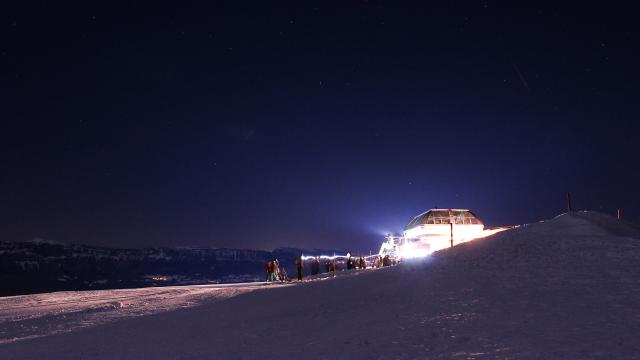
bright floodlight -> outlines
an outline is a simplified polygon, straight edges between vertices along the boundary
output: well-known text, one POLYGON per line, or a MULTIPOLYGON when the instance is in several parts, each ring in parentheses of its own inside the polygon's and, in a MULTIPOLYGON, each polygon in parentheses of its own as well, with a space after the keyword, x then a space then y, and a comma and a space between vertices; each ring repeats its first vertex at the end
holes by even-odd
POLYGON ((391 254, 403 258, 413 258, 427 256, 433 252, 465 242, 490 235, 505 229, 497 229, 485 230, 484 225, 478 217, 467 209, 431 209, 415 217, 406 225, 402 236, 395 236, 389 235, 379 251, 381 255, 391 254))

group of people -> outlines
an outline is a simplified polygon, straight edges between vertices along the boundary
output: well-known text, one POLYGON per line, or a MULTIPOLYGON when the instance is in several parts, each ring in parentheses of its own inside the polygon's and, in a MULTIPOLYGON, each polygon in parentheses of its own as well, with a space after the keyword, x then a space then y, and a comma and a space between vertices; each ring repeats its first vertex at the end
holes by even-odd
POLYGON ((320 273, 320 262, 318 257, 314 257, 316 258, 313 258, 310 265, 311 269, 311 275, 316 275, 320 273))
POLYGON ((393 258, 388 255, 383 256, 379 255, 375 257, 374 258, 373 263, 373 267, 383 267, 395 265, 397 264, 397 262, 396 258, 393 258))
POLYGON ((278 281, 282 282, 286 281, 290 281, 285 268, 280 268, 279 260, 276 258, 271 260, 266 263, 266 282, 274 282, 278 281))
MULTIPOLYGON (((291 281, 284 267, 281 268, 278 258, 266 262, 266 281, 269 282, 287 282, 291 281)), ((348 257, 346 261, 346 270, 361 269, 367 269, 367 261, 361 256, 356 258, 352 257, 348 257)), ((395 259, 392 259, 388 256, 375 256, 372 265, 374 267, 378 267, 395 265, 395 259)), ((296 256, 295 261, 298 281, 302 281, 304 274, 304 261, 302 256, 296 256)), ((318 275, 320 272, 320 258, 316 257, 310 260, 310 275, 318 275)), ((329 258, 324 264, 324 272, 336 272, 338 267, 335 258, 329 258)))
POLYGON ((356 259, 349 257, 347 260, 347 270, 356 269, 365 269, 366 267, 366 263, 365 259, 362 256, 356 259))
MULTIPOLYGON (((283 282, 290 282, 291 280, 288 276, 286 268, 280 266, 280 261, 276 258, 268 261, 265 265, 266 275, 266 282, 276 282, 278 281, 283 282)), ((297 256, 295 261, 297 272, 297 279, 301 282, 303 275, 303 261, 301 256, 297 256)))

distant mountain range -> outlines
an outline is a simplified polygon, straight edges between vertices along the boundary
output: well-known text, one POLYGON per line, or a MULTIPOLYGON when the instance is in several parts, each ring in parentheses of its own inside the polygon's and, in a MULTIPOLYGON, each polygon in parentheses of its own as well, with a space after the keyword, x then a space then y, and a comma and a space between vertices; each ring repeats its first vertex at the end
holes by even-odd
POLYGON ((84 290, 191 284, 224 283, 254 281, 263 281, 265 277, 265 263, 276 257, 287 270, 291 277, 295 276, 294 258, 299 254, 312 255, 344 253, 344 250, 330 249, 325 250, 313 249, 280 248, 270 251, 238 249, 182 248, 118 249, 81 245, 72 245, 40 240, 24 242, 0 242, 0 296, 68 290, 84 290))

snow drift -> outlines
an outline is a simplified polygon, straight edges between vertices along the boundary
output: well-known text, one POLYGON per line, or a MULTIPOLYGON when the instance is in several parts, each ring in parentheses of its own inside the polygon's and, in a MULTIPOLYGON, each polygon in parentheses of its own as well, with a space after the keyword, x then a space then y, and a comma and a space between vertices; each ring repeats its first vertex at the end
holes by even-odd
POLYGON ((523 358, 612 359, 637 358, 640 348, 636 340, 640 335, 640 243, 638 228, 597 213, 580 212, 562 215, 548 221, 523 226, 439 252, 424 260, 404 263, 397 267, 374 270, 343 272, 335 278, 309 281, 295 286, 269 286, 220 301, 184 309, 112 322, 75 331, 0 345, 0 359, 66 358, 71 359, 155 358, 160 359, 212 358, 249 359, 267 356, 286 358, 300 357, 326 359, 346 358, 439 359, 523 358))

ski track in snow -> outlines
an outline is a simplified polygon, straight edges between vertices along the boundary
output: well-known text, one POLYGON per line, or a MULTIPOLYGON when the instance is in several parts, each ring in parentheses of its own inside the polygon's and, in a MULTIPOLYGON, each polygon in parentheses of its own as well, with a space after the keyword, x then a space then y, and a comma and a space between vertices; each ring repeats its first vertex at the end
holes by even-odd
POLYGON ((0 344, 71 331, 81 328, 99 325, 119 319, 147 315, 219 301, 264 287, 264 283, 246 283, 242 284, 206 285, 159 287, 132 289, 101 290, 89 291, 72 291, 5 297, 0 297, 0 344))
MULTIPOLYGON (((253 282, 248 283, 179 286, 83 291, 69 291, 4 297, 0 297, 0 345, 23 340, 73 331, 78 329, 91 327, 117 320, 187 308, 219 301, 252 291, 274 287, 287 287, 293 283, 275 283, 253 282)), ((306 278, 315 281, 326 280, 337 276, 354 275, 354 274, 340 273, 336 274, 323 274, 306 278)))
POLYGON ((404 263, 396 267, 362 271, 339 272, 335 278, 326 275, 295 286, 270 286, 242 284, 228 287, 187 287, 100 291, 81 293, 58 293, 0 299, 0 327, 8 331, 2 338, 16 337, 23 340, 0 344, 0 359, 31 359, 54 358, 77 359, 253 359, 266 356, 282 358, 335 359, 339 358, 370 359, 639 359, 640 355, 640 243, 638 229, 597 214, 576 213, 517 228, 441 251, 424 260, 404 263), (15 328, 8 329, 6 323, 16 323, 15 328), (58 324, 64 333, 56 333, 58 324), (59 318, 67 313, 71 319, 59 318), (52 326, 46 323, 53 316, 52 326))

